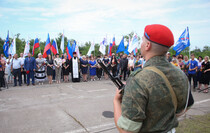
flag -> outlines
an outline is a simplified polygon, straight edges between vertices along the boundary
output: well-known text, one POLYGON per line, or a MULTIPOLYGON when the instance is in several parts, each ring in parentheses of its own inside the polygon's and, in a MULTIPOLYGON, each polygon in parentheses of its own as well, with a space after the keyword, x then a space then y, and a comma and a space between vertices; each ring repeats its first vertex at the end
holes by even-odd
POLYGON ((47 55, 51 54, 51 44, 49 34, 48 32, 48 38, 47 38, 44 50, 43 54, 43 58, 46 58, 47 56, 47 55))
POLYGON ((51 49, 54 55, 58 53, 59 54, 58 48, 57 44, 56 39, 54 39, 52 45, 51 49))
POLYGON ((115 44, 115 37, 113 37, 113 41, 114 42, 110 43, 108 53, 111 57, 112 54, 112 49, 115 44))
POLYGON ((3 46, 4 53, 7 58, 9 55, 9 30, 7 36, 7 37, 3 46))
POLYGON ((63 54, 64 52, 64 34, 63 32, 62 36, 60 48, 63 54))
POLYGON ((138 47, 138 37, 136 33, 134 33, 133 37, 130 44, 128 48, 128 52, 131 53, 134 49, 138 47))
POLYGON ((133 51, 133 52, 136 57, 136 53, 138 52, 138 49, 136 47, 133 51))
POLYGON ((76 41, 74 41, 75 47, 75 52, 77 53, 77 57, 80 58, 80 54, 78 44, 77 46, 76 41))
POLYGON ((185 49, 185 48, 190 46, 189 33, 189 31, 188 26, 181 35, 178 40, 175 44, 174 48, 172 49, 176 51, 176 56, 179 55, 180 52, 185 49))
POLYGON ((28 55, 30 48, 29 40, 27 40, 25 45, 24 52, 24 57, 28 55))
POLYGON ((104 55, 105 55, 106 45, 105 47, 106 43, 106 38, 104 38, 104 39, 100 44, 99 51, 104 55))
POLYGON ((111 52, 113 45, 111 42, 108 49, 108 55, 111 56, 112 56, 112 52, 111 52))
POLYGON ((95 44, 96 43, 92 42, 88 52, 87 55, 90 56, 92 51, 96 50, 95 49, 95 44))
POLYGON ((32 53, 32 56, 34 56, 34 52, 36 48, 41 47, 39 45, 39 41, 37 37, 34 42, 32 53))
POLYGON ((71 48, 70 44, 70 40, 69 40, 66 48, 67 56, 68 59, 70 60, 73 56, 72 48, 71 48))
POLYGON ((124 35, 120 43, 116 52, 117 53, 124 51, 125 51, 124 42, 124 35))
POLYGON ((115 44, 115 37, 113 37, 113 47, 115 44))
POLYGON ((13 57, 16 53, 16 38, 15 36, 9 48, 9 55, 10 53, 13 57))
POLYGON ((72 45, 72 52, 75 52, 76 44, 76 42, 75 39, 72 45))
POLYGON ((129 55, 128 49, 129 47, 130 42, 131 44, 130 35, 129 38, 127 47, 124 52, 125 54, 129 55))

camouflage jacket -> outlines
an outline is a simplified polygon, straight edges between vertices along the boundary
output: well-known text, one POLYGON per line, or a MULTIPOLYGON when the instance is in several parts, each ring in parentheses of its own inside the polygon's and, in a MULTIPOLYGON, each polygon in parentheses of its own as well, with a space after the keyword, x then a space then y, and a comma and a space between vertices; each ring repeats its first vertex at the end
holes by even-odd
POLYGON ((156 73, 150 70, 144 69, 136 71, 131 74, 125 87, 124 95, 122 101, 122 115, 118 121, 118 126, 123 129, 127 131, 136 132, 146 133, 151 132, 167 132, 173 128, 178 126, 178 121, 175 114, 181 112, 185 108, 187 96, 188 88, 188 80, 185 74, 178 68, 177 68, 167 61, 167 59, 163 56, 155 56, 148 60, 144 66, 144 68, 149 66, 153 66, 159 69, 165 74, 169 81, 174 91, 177 98, 177 108, 176 113, 174 108, 171 95, 169 89, 166 85, 162 77, 156 73))

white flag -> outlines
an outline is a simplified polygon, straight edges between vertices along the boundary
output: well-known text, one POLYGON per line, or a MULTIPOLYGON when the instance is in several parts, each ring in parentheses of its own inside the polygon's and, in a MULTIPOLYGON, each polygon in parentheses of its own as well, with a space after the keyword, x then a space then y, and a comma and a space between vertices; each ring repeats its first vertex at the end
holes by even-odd
POLYGON ((16 38, 15 36, 9 48, 9 55, 10 53, 13 57, 15 53, 16 55, 16 38))
POLYGON ((76 54, 77 52, 77 57, 80 58, 80 54, 78 45, 76 45, 75 50, 76 54))
POLYGON ((28 55, 30 48, 29 40, 27 41, 26 42, 24 52, 24 57, 28 55))
POLYGON ((130 53, 136 48, 138 47, 138 37, 136 33, 134 33, 133 37, 130 44, 129 43, 128 52, 130 53))
POLYGON ((99 51, 104 55, 105 55, 106 45, 105 47, 106 41, 105 37, 104 39, 100 44, 99 51))
POLYGON ((95 44, 96 43, 92 42, 88 52, 87 55, 90 56, 92 51, 96 50, 95 49, 95 44))
POLYGON ((64 34, 63 32, 62 37, 60 48, 63 54, 64 52, 64 34))

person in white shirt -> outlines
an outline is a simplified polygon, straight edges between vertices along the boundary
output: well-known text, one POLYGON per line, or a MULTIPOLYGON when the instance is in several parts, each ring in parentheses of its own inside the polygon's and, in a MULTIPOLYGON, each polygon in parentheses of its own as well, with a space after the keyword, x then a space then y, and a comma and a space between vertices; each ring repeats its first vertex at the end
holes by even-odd
POLYGON ((23 57, 23 53, 20 53, 20 55, 19 59, 21 62, 21 85, 23 83, 22 80, 22 74, 24 77, 24 84, 26 84, 26 71, 24 69, 24 62, 25 58, 23 57))
POLYGON ((16 53, 14 56, 13 62, 12 60, 11 71, 13 73, 14 77, 14 86, 17 86, 17 77, 18 75, 19 86, 21 86, 21 60, 18 59, 18 55, 16 53))
POLYGON ((8 83, 12 83, 13 76, 11 72, 11 68, 12 60, 13 60, 11 54, 9 54, 9 56, 7 60, 6 61, 6 71, 8 75, 8 83))
POLYGON ((133 55, 131 55, 129 60, 128 61, 128 78, 130 74, 130 72, 134 70, 134 59, 133 55))

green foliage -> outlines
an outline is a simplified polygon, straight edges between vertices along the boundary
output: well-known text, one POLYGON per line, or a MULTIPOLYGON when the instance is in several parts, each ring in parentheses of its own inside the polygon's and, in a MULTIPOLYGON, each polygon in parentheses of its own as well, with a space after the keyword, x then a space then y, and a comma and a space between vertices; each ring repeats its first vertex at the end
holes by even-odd
MULTIPOLYGON (((25 45, 27 40, 23 39, 20 39, 20 33, 16 34, 16 50, 18 55, 24 52, 25 45)), ((206 45, 206 46, 203 47, 203 50, 200 49, 196 47, 195 49, 190 52, 193 53, 194 53, 196 57, 201 56, 203 57, 207 55, 210 56, 210 47, 206 45)), ((86 55, 90 47, 91 43, 90 41, 88 42, 86 42, 83 46, 79 46, 79 49, 82 55, 86 55)), ((40 48, 35 49, 34 57, 37 57, 38 53, 43 53, 46 41, 40 41, 39 44, 40 44, 40 48)), ((59 53, 62 53, 61 49, 60 51, 60 46, 62 38, 62 33, 59 33, 57 38, 55 38, 59 49, 59 53)), ((95 44, 95 51, 92 51, 92 54, 96 56, 101 55, 101 53, 99 50, 100 45, 99 44, 95 44)), ((135 32, 131 32, 131 33, 124 36, 125 41, 129 42, 129 36, 131 39, 134 33, 135 32)), ((5 39, 4 41, 1 37, 0 40, 0 54, 3 53, 3 46, 5 39)), ((189 56, 189 47, 188 47, 179 54, 181 54, 189 56)), ((34 39, 31 39, 30 42, 30 51, 32 54, 32 51, 34 43, 34 39)), ((68 42, 68 38, 66 37, 64 37, 64 48, 67 48, 66 47, 68 42)), ((112 53, 116 53, 118 46, 114 45, 112 49, 112 53)), ((172 54, 170 55, 175 55, 176 53, 173 49, 173 47, 168 51, 172 54)), ((70 42, 71 46, 73 43, 74 39, 71 39, 70 42)), ((108 47, 110 46, 106 46, 106 53, 108 53, 108 47)), ((10 45, 12 41, 12 38, 10 38, 10 45)), ((138 49, 138 53, 140 53, 140 49, 138 49)), ((138 35, 138 40, 140 40, 140 38, 138 35)), ((64 49, 64 53, 66 53, 66 50, 64 49)), ((51 44, 53 41, 54 40, 51 40, 51 44)))
MULTIPOLYGON (((210 47, 208 46, 204 46, 202 51, 201 49, 197 47, 193 50, 190 51, 190 54, 194 53, 196 58, 198 58, 198 56, 200 56, 204 58, 206 56, 210 56, 210 47)), ((187 56, 189 57, 189 47, 187 47, 187 48, 183 50, 180 54, 184 54, 182 55, 187 56)), ((171 54, 171 55, 175 55, 176 53, 173 49, 173 47, 171 47, 169 51, 171 54)))

